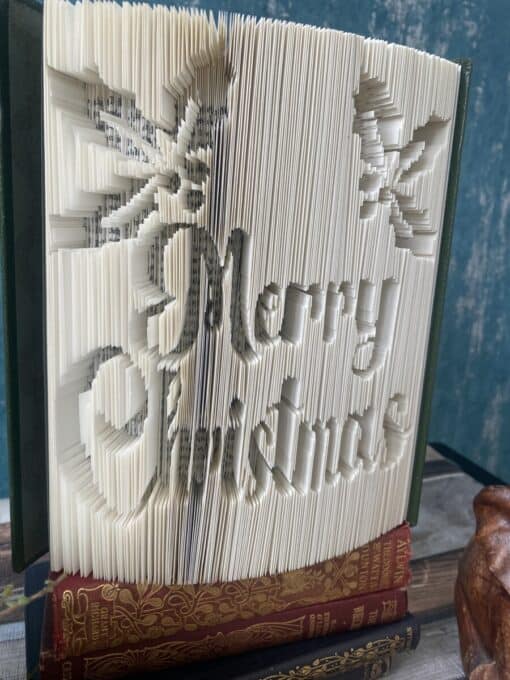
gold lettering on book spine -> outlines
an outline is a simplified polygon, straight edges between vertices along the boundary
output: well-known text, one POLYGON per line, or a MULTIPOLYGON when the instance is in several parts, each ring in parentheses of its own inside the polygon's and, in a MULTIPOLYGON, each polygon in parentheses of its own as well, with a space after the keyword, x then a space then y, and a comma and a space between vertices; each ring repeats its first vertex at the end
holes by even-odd
POLYGON ((409 551, 409 541, 397 538, 396 543, 396 559, 395 570, 393 576, 396 585, 404 584, 408 575, 409 551))
POLYGON ((185 663, 189 663, 242 652, 246 650, 274 646, 303 639, 305 616, 285 622, 254 624, 243 629, 224 633, 219 632, 211 636, 206 636, 200 640, 178 641, 170 641, 137 649, 129 649, 84 659, 85 669, 84 677, 88 680, 110 680, 129 673, 158 670, 185 663))

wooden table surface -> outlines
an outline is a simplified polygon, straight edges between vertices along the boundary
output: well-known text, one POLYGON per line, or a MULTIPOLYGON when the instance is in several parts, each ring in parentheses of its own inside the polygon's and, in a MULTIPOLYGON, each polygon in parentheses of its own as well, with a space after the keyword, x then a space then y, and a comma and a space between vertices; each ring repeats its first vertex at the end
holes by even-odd
MULTIPOLYGON (((412 652, 396 656, 389 676, 394 680, 459 680, 464 677, 459 658, 457 629, 453 606, 453 589, 459 556, 474 530, 474 517, 472 511, 472 500, 481 487, 465 474, 443 459, 435 452, 429 450, 426 463, 419 523, 413 530, 413 579, 409 591, 409 610, 422 620, 421 639, 418 648, 412 652)), ((16 613, 9 622, 0 625, 0 680, 23 680, 26 676, 23 613, 16 613)), ((11 582, 22 592, 23 575, 13 575, 10 570, 9 524, 0 525, 0 587, 11 582)))
POLYGON ((436 452, 428 451, 418 525, 413 528, 413 543, 412 581, 409 591, 409 610, 422 619, 421 638, 418 647, 414 652, 396 656, 390 676, 394 680, 459 680, 464 677, 460 660, 458 634, 453 604, 453 593, 458 561, 464 547, 473 534, 475 525, 471 502, 481 486, 457 468, 444 460, 436 452))

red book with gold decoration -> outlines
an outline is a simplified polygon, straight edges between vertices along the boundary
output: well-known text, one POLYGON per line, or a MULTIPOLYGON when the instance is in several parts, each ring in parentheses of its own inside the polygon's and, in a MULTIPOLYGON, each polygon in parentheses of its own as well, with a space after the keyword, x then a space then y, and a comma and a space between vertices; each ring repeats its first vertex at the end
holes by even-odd
POLYGON ((50 648, 41 654, 41 680, 100 680, 107 680, 123 676, 130 673, 152 671, 267 647, 323 636, 333 633, 356 630, 379 624, 397 621, 405 616, 407 609, 407 592, 403 589, 392 589, 323 604, 313 605, 262 617, 250 622, 237 621, 194 631, 184 631, 165 640, 146 641, 60 659, 50 648))
POLYGON ((168 638, 227 624, 238 627, 245 626, 259 618, 383 590, 405 587, 409 581, 410 531, 406 523, 366 545, 343 556, 291 572, 237 581, 204 585, 175 585, 171 586, 127 584, 69 575, 57 584, 51 596, 54 629, 53 638, 58 656, 65 657, 123 645, 168 638))
POLYGON ((178 585, 170 586, 123 584, 71 575, 59 581, 48 600, 46 628, 51 627, 42 663, 46 678, 56 678, 56 667, 65 666, 65 677, 117 677, 103 675, 94 675, 90 669, 106 664, 124 673, 136 668, 153 669, 230 654, 397 620, 406 614, 406 593, 403 589, 409 582, 410 532, 408 525, 404 524, 362 547, 343 556, 291 572, 233 582, 204 585, 178 585))

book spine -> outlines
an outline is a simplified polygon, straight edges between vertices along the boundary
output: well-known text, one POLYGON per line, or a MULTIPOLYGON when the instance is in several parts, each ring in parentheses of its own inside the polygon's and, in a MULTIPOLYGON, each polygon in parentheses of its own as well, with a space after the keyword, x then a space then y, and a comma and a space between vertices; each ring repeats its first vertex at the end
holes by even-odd
MULTIPOLYGON (((40 680, 70 680, 99 678, 99 676, 83 675, 84 671, 82 666, 77 666, 73 660, 58 661, 50 655, 44 655, 41 659, 39 675, 40 680)), ((334 677, 342 677, 342 680, 376 680, 389 672, 391 668, 392 657, 382 657, 382 658, 360 666, 346 672, 340 671, 336 673, 334 677)), ((319 680, 333 677, 326 668, 323 672, 314 665, 313 672, 313 680, 319 680)), ((294 680, 295 676, 290 673, 280 672, 276 675, 266 676, 272 680, 294 680)), ((266 677, 260 676, 259 680, 266 680, 266 677)), ((201 680, 205 680, 206 676, 200 676, 201 680)))
MULTIPOLYGON (((380 659, 345 672, 339 671, 333 676, 326 668, 323 670, 317 665, 302 670, 305 672, 313 672, 313 680, 323 680, 340 677, 344 680, 376 680, 386 674, 391 670, 391 665, 392 657, 384 657, 380 659)), ((270 677, 270 680, 294 680, 298 676, 282 672, 270 677)), ((266 678, 261 677, 256 680, 266 680, 266 678)), ((302 677, 308 677, 303 674, 302 677)))
POLYGON ((206 631, 188 631, 183 634, 149 644, 140 643, 94 653, 62 659, 61 663, 62 673, 58 675, 54 665, 47 663, 52 675, 45 672, 42 678, 58 680, 61 676, 67 680, 96 679, 108 680, 128 674, 159 670, 188 663, 200 661, 327 635, 333 633, 356 630, 369 626, 396 621, 404 617, 407 609, 407 592, 398 588, 376 593, 276 614, 259 619, 256 623, 235 622, 214 627, 206 631))
POLYGON ((420 625, 412 615, 407 615, 401 621, 365 629, 359 632, 335 634, 319 639, 304 641, 247 653, 213 660, 198 664, 185 666, 186 680, 297 680, 297 678, 323 678, 342 677, 342 680, 354 680, 360 678, 377 678, 389 671, 395 655, 404 651, 413 649, 417 646, 420 635, 420 625))
POLYGON ((189 630, 209 629, 213 626, 236 622, 238 626, 245 626, 249 620, 314 604, 321 604, 363 594, 407 586, 410 576, 410 529, 405 523, 379 538, 341 557, 288 573, 213 585, 179 585, 171 586, 124 584, 74 576, 67 577, 56 586, 53 592, 54 645, 59 657, 76 656, 97 651, 145 641, 164 640, 189 630))
MULTIPOLYGON (((319 654, 310 650, 308 658, 299 658, 299 664, 275 664, 269 673, 263 671, 239 675, 236 680, 295 680, 300 677, 311 678, 315 680, 340 677, 344 680, 374 680, 390 672, 395 655, 417 648, 420 636, 420 625, 409 615, 398 633, 386 634, 386 627, 376 627, 368 643, 345 645, 337 641, 336 645, 327 651, 323 649, 319 654), (381 634, 376 633, 382 629, 381 634)), ((207 676, 196 676, 192 673, 187 675, 187 680, 201 680, 206 677, 210 680, 220 680, 221 676, 214 673, 207 676)))

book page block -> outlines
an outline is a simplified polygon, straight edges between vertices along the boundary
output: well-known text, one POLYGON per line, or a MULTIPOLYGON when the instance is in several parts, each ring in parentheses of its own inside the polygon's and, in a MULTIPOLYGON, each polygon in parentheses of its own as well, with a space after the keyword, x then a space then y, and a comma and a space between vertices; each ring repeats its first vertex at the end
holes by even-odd
POLYGON ((341 32, 282 22, 138 4, 45 2, 44 64, 48 405, 52 568, 133 582, 184 583, 223 581, 288 571, 343 554, 403 522, 411 476, 444 207, 459 77, 458 65, 414 50, 341 32))

